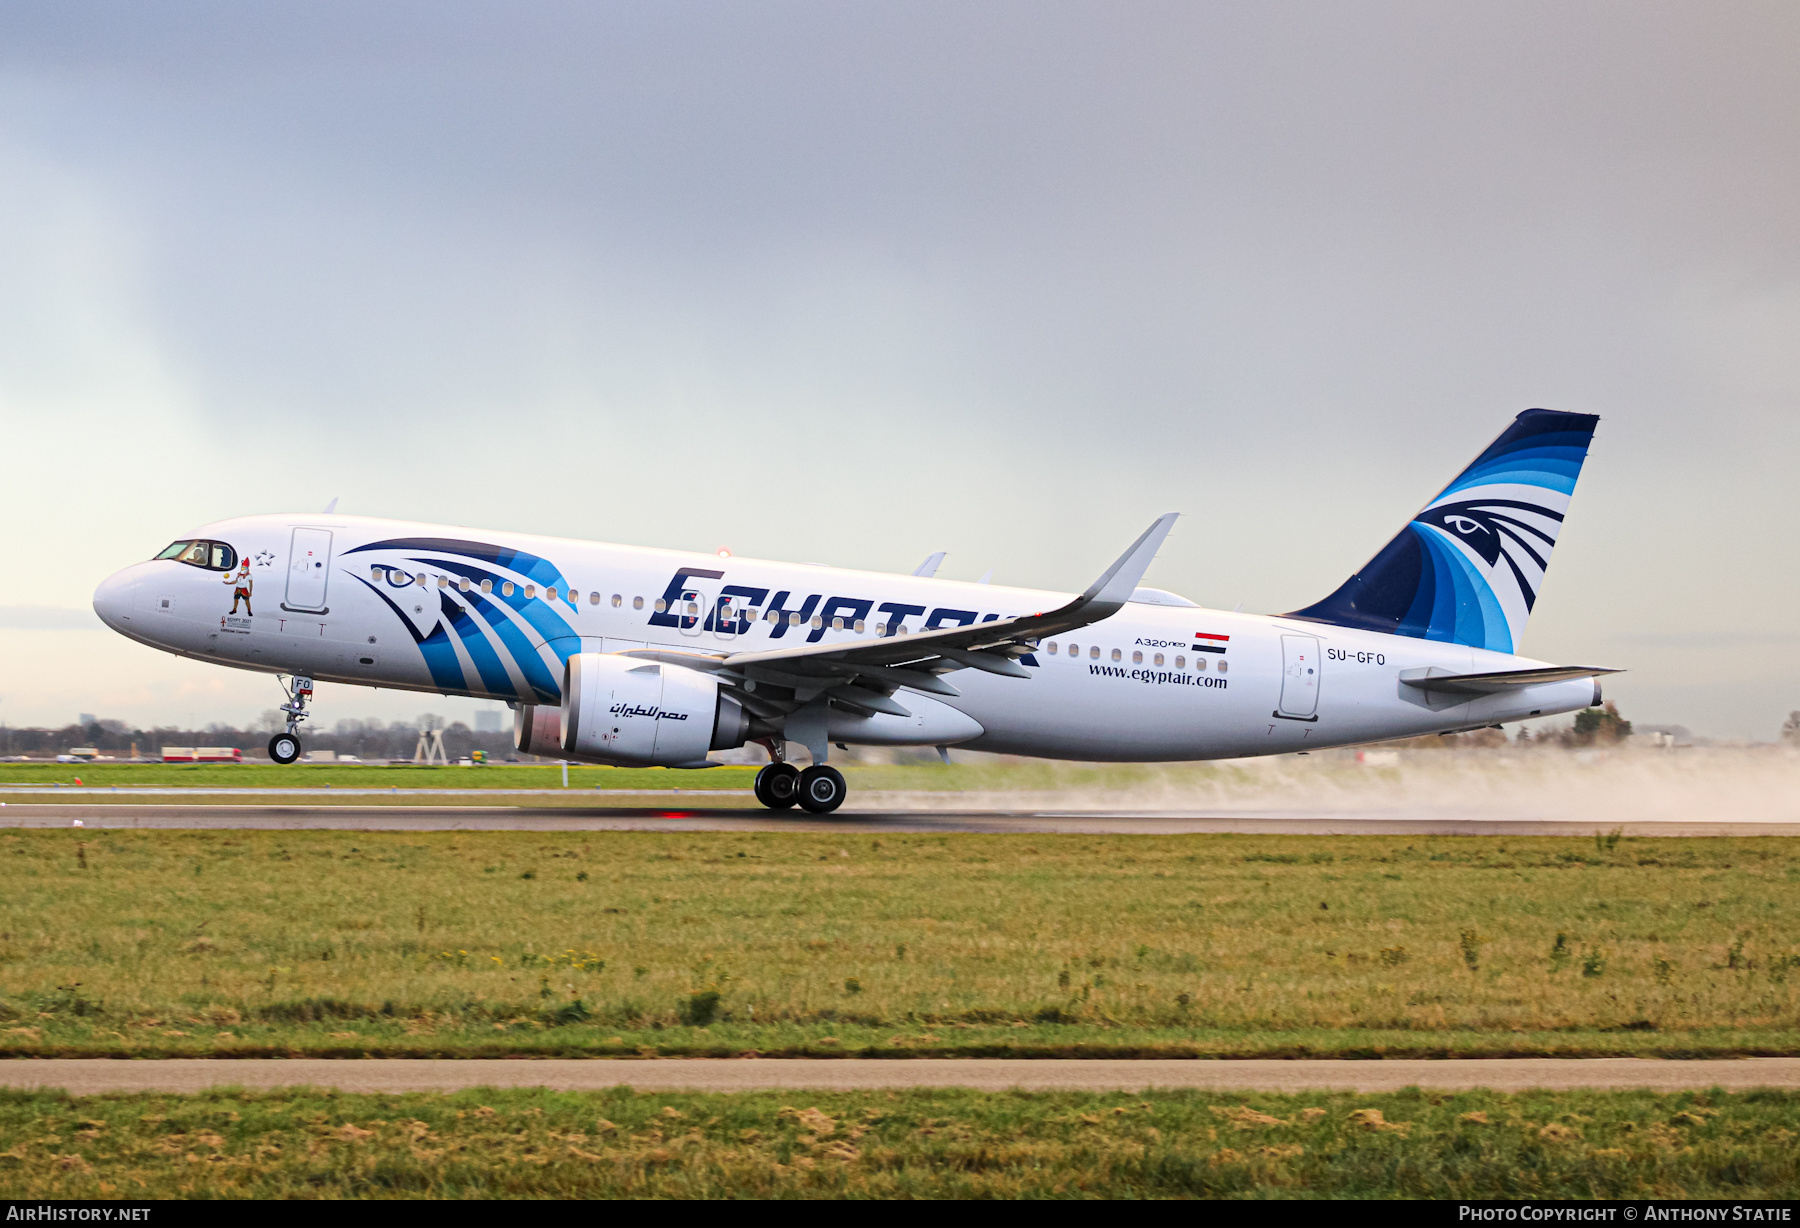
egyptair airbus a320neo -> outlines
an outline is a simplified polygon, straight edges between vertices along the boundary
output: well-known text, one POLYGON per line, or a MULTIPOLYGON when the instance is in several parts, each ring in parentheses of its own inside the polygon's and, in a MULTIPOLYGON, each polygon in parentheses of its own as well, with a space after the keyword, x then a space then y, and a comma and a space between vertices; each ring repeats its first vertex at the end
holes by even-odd
POLYGON ((1475 728, 1597 704, 1601 668, 1557 666, 1517 655, 1598 418, 1533 408, 1520 416, 1364 566, 1327 597, 1291 614, 1216 612, 1139 583, 1176 518, 1165 514, 1079 595, 937 579, 937 556, 907 576, 341 515, 256 515, 204 525, 99 585, 94 609, 117 632, 166 652, 276 675, 286 692, 286 727, 268 745, 276 763, 296 760, 314 679, 499 700, 514 708, 516 748, 530 755, 609 765, 706 766, 708 753, 758 743, 770 754, 754 788, 763 805, 830 813, 845 800, 845 779, 826 762, 834 745, 957 747, 1069 760, 1172 761, 1263 755, 1475 728), (789 761, 796 745, 811 758, 803 772, 789 761))

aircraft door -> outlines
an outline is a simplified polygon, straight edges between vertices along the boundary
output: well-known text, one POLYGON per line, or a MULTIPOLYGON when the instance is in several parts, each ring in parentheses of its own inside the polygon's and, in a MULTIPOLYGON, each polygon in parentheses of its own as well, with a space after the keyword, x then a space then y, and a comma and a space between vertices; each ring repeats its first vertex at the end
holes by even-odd
POLYGON ((1282 635, 1283 673, 1278 716, 1304 720, 1316 720, 1320 677, 1321 655, 1318 638, 1304 635, 1282 635))
POLYGON ((332 549, 332 531, 313 528, 295 528, 292 535, 286 593, 282 608, 292 612, 329 613, 326 603, 332 549))

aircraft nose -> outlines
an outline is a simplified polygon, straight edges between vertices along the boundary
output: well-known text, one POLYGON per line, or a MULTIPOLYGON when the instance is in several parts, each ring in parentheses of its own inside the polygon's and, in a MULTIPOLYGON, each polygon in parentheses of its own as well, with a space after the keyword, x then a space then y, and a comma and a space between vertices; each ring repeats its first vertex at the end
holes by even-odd
POLYGON ((133 597, 137 579, 138 565, 115 573, 104 580, 95 591, 93 598, 93 608, 102 621, 115 630, 124 631, 130 624, 133 613, 133 597))

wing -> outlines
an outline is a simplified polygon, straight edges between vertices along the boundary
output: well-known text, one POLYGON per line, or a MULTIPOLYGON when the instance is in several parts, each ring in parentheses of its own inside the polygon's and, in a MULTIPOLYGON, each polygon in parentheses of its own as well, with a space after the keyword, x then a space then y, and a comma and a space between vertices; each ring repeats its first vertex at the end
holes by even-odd
POLYGON ((1159 517, 1115 563, 1081 595, 1054 610, 970 625, 841 642, 726 654, 706 654, 657 649, 632 650, 625 654, 713 672, 752 715, 776 724, 799 707, 824 695, 833 703, 864 713, 911 714, 894 695, 901 687, 954 698, 960 693, 941 675, 968 668, 1022 680, 1032 676, 1017 660, 1032 651, 1040 638, 1080 628, 1110 617, 1126 605, 1178 516, 1172 513, 1159 517))

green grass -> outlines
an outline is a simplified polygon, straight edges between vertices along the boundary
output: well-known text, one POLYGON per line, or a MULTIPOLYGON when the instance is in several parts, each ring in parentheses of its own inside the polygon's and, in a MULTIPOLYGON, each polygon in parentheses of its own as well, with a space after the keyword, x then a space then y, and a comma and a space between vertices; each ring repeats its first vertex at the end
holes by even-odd
POLYGON ((1794 905, 1800 843, 1790 839, 1465 838, 588 832, 151 832, 12 829, 0 838, 0 1053, 82 1055, 844 1054, 1213 1055, 1800 1054, 1800 955, 1794 905))
POLYGON ((621 1089, 593 1094, 491 1089, 450 1095, 348 1095, 304 1090, 74 1098, 52 1093, 0 1092, 0 1178, 11 1198, 926 1197, 1124 1198, 1141 1197, 1528 1199, 1791 1199, 1800 1193, 1800 1096, 1787 1092, 1680 1094, 1621 1092, 1249 1095, 1183 1092, 1125 1094, 987 1094, 953 1090, 847 1093, 638 1094, 621 1089))

